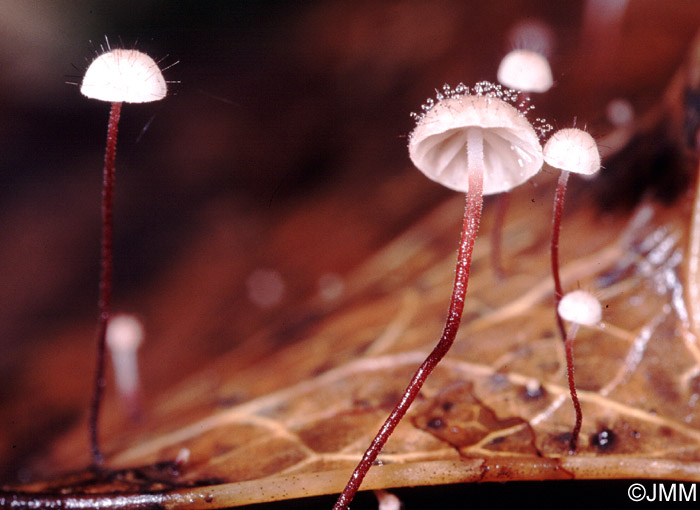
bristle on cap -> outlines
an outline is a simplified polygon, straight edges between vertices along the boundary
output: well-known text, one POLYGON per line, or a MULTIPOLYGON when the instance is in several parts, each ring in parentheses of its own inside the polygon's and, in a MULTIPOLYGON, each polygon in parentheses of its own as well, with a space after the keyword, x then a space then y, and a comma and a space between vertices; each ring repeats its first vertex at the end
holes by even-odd
POLYGON ((80 89, 81 93, 89 98, 110 102, 142 103, 156 101, 164 98, 167 93, 167 86, 163 75, 156 62, 146 54, 135 50, 115 49, 100 55, 92 61, 85 73, 80 89))

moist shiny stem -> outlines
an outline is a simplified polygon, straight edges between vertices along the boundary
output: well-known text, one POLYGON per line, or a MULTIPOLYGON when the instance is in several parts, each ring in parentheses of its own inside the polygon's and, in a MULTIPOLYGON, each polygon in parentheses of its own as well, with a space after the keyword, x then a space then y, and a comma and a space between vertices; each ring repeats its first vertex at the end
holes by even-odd
POLYGON ((94 466, 101 466, 104 460, 99 444, 98 429, 99 413, 105 385, 105 347, 106 329, 110 316, 112 277, 113 199, 115 176, 115 163, 118 126, 122 103, 116 102, 111 105, 108 127, 104 166, 101 210, 102 214, 101 265, 99 288, 97 338, 97 355, 92 403, 90 408, 89 427, 92 461, 94 466))
POLYGON ((574 374, 574 362, 573 353, 574 339, 578 330, 579 324, 573 323, 566 338, 565 346, 567 365, 567 377, 573 405, 575 410, 576 418, 569 445, 571 455, 577 451, 577 443, 579 434, 582 427, 582 412, 579 400, 576 392, 574 374))
POLYGON ((567 336, 564 324, 558 312, 558 306, 563 294, 559 271, 559 242, 561 227, 562 214, 569 173, 568 171, 562 171, 559 177, 555 194, 551 244, 551 267, 554 283, 555 313, 557 325, 562 341, 566 341, 567 336))
POLYGON ((385 444, 415 399, 427 378, 449 350, 455 339, 461 321, 471 264, 474 243, 479 227, 483 202, 483 175, 484 171, 483 148, 483 139, 480 129, 469 129, 467 137, 468 174, 469 184, 466 198, 465 213, 456 269, 455 279, 445 326, 440 340, 413 376, 401 398, 384 423, 363 456, 333 508, 337 510, 346 510, 354 497, 367 473, 385 444))

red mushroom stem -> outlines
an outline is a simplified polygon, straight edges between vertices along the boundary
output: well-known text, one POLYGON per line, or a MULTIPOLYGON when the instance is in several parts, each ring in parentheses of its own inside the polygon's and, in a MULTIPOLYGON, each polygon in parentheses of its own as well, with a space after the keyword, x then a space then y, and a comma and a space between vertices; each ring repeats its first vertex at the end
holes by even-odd
POLYGON ((576 416, 576 422, 569 442, 570 453, 576 453, 578 437, 582 426, 582 412, 579 400, 576 392, 574 376, 573 339, 578 325, 574 324, 567 335, 563 320, 558 310, 563 293, 559 272, 559 264, 558 249, 564 200, 570 171, 563 170, 559 177, 555 194, 551 248, 551 260, 554 283, 555 310, 557 325, 562 339, 565 345, 567 368, 567 376, 570 393, 576 416))
POLYGON ((563 170, 559 177, 555 194, 553 217, 553 222, 551 244, 551 265, 554 284, 555 312, 557 324, 562 341, 566 342, 567 336, 563 321, 558 312, 558 306, 563 296, 563 292, 559 272, 559 242, 561 227, 562 212, 569 174, 570 172, 563 170))
POLYGON ((452 346, 460 325, 464 304, 471 264, 473 248, 480 222, 483 200, 483 169, 476 171, 470 171, 463 226, 458 256, 454 285, 445 326, 440 340, 413 376, 399 401, 377 434, 353 473, 348 483, 334 506, 334 510, 343 510, 347 509, 368 471, 392 433, 404 416, 428 377, 452 346))
POLYGON ((114 101, 111 105, 108 127, 103 177, 102 204, 101 210, 102 214, 101 267, 99 288, 97 340, 97 357, 95 373, 93 397, 90 410, 89 431, 93 466, 101 466, 104 458, 99 445, 98 430, 99 415, 104 388, 106 384, 104 375, 105 369, 106 330, 110 315, 112 276, 113 200, 115 176, 115 164, 118 127, 122 103, 114 101))
POLYGON ((578 324, 574 323, 571 328, 566 338, 565 345, 567 364, 567 375, 570 392, 576 416, 576 420, 569 444, 570 454, 576 453, 577 448, 577 443, 579 434, 582 427, 582 411, 575 387, 573 350, 574 338, 578 328, 578 324))

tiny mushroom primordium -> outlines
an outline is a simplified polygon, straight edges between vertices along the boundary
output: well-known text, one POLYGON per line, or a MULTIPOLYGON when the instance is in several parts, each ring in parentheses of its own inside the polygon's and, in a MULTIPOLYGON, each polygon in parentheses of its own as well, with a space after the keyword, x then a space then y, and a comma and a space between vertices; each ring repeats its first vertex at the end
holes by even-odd
POLYGON ((548 59, 538 52, 526 49, 516 49, 508 53, 502 60, 499 66, 497 76, 499 83, 507 87, 523 92, 535 92, 542 93, 547 91, 553 86, 553 78, 548 59))
POLYGON ((144 329, 140 320, 132 315, 122 314, 111 317, 106 332, 106 342, 109 348, 114 372, 116 388, 132 418, 136 418, 140 411, 139 406, 140 384, 138 361, 138 351, 143 341, 144 335, 144 329))

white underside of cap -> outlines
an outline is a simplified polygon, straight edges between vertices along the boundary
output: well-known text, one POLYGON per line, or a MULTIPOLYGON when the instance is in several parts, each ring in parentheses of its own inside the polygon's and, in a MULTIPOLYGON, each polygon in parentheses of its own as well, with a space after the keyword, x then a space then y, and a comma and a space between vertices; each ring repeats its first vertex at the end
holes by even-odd
POLYGON ((471 129, 482 130, 484 167, 484 195, 507 191, 526 181, 540 170, 543 162, 542 151, 538 136, 529 121, 513 107, 502 100, 488 96, 463 95, 440 101, 424 116, 410 136, 409 155, 414 164, 429 178, 454 190, 466 192, 468 188, 467 166, 468 160, 467 132, 471 129))

